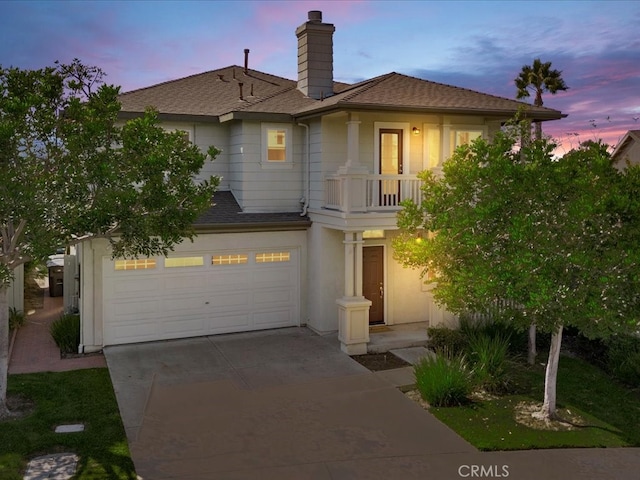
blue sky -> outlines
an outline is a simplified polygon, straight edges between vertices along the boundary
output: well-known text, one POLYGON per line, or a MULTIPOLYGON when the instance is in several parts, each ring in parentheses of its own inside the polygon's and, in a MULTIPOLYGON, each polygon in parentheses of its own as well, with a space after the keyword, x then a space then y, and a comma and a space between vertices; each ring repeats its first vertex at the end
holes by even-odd
POLYGON ((545 105, 569 114, 568 118, 545 125, 545 132, 560 140, 565 151, 584 140, 601 138, 614 146, 628 129, 640 129, 640 36, 636 27, 640 24, 640 1, 477 1, 305 1, 32 1, 0 0, 0 65, 27 68, 37 68, 78 58, 85 63, 101 67, 108 74, 107 81, 121 86, 125 91, 234 64, 243 65, 243 49, 251 49, 249 67, 295 80, 297 71, 295 28, 306 20, 308 10, 322 10, 324 22, 334 23, 334 79, 350 83, 393 71, 514 99, 515 95, 514 79, 522 67, 539 57, 561 71, 570 90, 544 97, 545 105))

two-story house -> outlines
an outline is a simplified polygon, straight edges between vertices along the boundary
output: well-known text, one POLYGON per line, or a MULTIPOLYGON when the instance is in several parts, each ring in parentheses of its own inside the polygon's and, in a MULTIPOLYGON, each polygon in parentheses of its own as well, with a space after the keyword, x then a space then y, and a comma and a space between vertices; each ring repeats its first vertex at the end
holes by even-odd
MULTIPOLYGON (((212 144, 223 151, 218 158, 204 166, 202 176, 218 175, 223 178, 212 207, 195 225, 198 235, 194 242, 185 241, 167 257, 113 260, 106 241, 96 240, 78 246, 75 286, 82 321, 81 348, 91 352, 107 345, 303 325, 321 333, 338 331, 342 349, 349 353, 366 353, 370 324, 396 324, 427 321, 432 325, 450 322, 453 318, 435 304, 429 287, 416 271, 404 268, 393 258, 391 242, 397 233, 396 214, 405 198, 420 199, 420 183, 416 174, 425 169, 438 169, 457 146, 481 136, 488 138, 524 104, 515 101, 391 72, 353 85, 333 81, 333 24, 323 23, 321 11, 310 11, 308 20, 295 30, 298 41, 298 81, 249 69, 249 49, 244 52, 244 66, 231 66, 121 94, 123 120, 140 115, 148 105, 156 107, 165 128, 186 131, 191 141, 205 149, 212 144)), ((528 106, 530 118, 540 121, 560 119, 563 114, 553 109, 528 106)))

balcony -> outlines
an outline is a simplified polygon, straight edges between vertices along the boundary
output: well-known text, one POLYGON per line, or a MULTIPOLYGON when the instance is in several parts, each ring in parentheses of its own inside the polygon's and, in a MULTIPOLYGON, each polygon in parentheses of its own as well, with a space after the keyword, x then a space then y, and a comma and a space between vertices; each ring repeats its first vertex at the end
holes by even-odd
POLYGON ((328 176, 325 181, 325 208, 347 213, 398 211, 402 208, 400 202, 411 198, 416 204, 421 204, 421 182, 416 175, 342 174, 328 176))

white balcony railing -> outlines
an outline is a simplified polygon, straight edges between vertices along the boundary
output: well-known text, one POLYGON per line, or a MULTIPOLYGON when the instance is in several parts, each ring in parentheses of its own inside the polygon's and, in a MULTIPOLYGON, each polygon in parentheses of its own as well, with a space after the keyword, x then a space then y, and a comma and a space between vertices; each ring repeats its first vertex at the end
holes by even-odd
POLYGON ((325 178, 325 208, 345 212, 396 211, 401 209, 400 202, 407 199, 411 199, 416 203, 421 203, 421 182, 416 175, 380 175, 362 174, 342 175, 338 174, 325 178))

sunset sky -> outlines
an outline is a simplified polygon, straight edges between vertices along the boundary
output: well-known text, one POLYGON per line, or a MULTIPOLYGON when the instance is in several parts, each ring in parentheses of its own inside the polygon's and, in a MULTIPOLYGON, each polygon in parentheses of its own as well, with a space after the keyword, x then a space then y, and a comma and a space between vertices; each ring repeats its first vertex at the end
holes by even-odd
POLYGON ((121 86, 124 91, 243 62, 243 49, 250 48, 250 68, 293 79, 297 76, 295 28, 306 21, 308 10, 322 10, 324 22, 334 23, 334 79, 351 83, 392 71, 515 99, 514 79, 523 66, 538 57, 560 70, 570 90, 544 97, 545 105, 570 115, 565 119, 545 124, 545 132, 560 141, 565 151, 585 140, 600 138, 614 146, 628 129, 640 129, 640 1, 346 1, 34 1, 0 0, 0 64, 4 67, 38 68, 78 58, 84 63, 101 67, 108 74, 107 81, 121 86))

